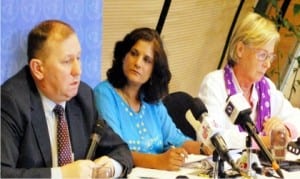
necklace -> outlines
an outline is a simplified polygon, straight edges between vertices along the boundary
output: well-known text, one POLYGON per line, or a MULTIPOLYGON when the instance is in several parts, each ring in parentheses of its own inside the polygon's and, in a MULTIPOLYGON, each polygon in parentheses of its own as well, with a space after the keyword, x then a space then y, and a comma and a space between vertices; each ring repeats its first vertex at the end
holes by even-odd
POLYGON ((121 97, 128 105, 133 111, 138 112, 140 110, 140 106, 141 106, 139 101, 138 100, 135 104, 135 101, 133 104, 129 101, 131 101, 129 97, 127 96, 125 92, 122 91, 124 90, 118 89, 117 90, 121 97))

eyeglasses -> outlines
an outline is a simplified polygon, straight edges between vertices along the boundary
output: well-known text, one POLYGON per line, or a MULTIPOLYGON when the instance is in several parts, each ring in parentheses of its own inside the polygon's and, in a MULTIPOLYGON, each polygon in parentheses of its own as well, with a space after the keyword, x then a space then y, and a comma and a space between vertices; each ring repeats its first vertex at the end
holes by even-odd
POLYGON ((256 57, 258 60, 263 62, 267 60, 268 58, 270 61, 271 64, 276 58, 277 57, 276 54, 272 53, 268 53, 268 51, 260 48, 255 48, 248 45, 246 45, 247 47, 256 51, 256 57))

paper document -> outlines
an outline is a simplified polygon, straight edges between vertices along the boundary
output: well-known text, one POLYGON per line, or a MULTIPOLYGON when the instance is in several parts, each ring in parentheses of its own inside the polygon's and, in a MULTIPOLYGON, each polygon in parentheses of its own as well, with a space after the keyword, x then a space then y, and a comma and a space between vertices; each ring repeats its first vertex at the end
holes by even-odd
POLYGON ((187 158, 185 160, 185 164, 196 162, 201 161, 201 160, 209 158, 209 156, 203 155, 189 154, 187 158))

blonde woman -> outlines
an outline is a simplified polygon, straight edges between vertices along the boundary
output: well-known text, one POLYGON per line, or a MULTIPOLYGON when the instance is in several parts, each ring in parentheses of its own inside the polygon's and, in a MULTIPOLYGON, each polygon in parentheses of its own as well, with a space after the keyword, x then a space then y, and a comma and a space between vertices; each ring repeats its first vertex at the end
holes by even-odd
POLYGON ((281 92, 277 90, 275 86, 271 80, 264 75, 276 58, 276 54, 275 50, 280 38, 280 36, 274 23, 271 21, 255 13, 249 13, 236 28, 232 36, 227 57, 228 63, 224 69, 218 70, 210 73, 205 76, 200 87, 199 96, 203 101, 207 107, 212 119, 218 128, 223 132, 225 139, 229 147, 236 148, 245 147, 245 138, 247 134, 241 127, 233 124, 224 112, 227 97, 238 93, 242 93, 244 97, 248 102, 252 110, 251 117, 264 143, 269 147, 269 135, 271 130, 276 126, 281 126, 286 129, 286 134, 285 138, 289 138, 295 139, 299 133, 300 127, 300 112, 299 108, 294 108, 281 92))

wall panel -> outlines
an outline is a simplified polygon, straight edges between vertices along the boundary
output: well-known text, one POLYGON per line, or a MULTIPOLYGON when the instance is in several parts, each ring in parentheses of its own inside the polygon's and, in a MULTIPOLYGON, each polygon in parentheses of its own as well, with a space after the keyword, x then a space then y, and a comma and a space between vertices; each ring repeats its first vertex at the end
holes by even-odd
POLYGON ((26 53, 27 47, 27 36, 30 30, 38 23, 43 20, 50 19, 57 19, 62 20, 70 24, 78 34, 82 49, 82 70, 83 68, 82 80, 86 82, 93 87, 99 81, 101 58, 102 34, 102 0, 75 0, 77 1, 62 0, 1 0, 1 79, 0 83, 2 84, 5 80, 13 75, 27 63, 27 57, 26 53))
POLYGON ((118 1, 104 1, 103 20, 103 41, 102 52, 103 50, 102 59, 102 69, 101 78, 106 80, 106 72, 109 67, 111 67, 113 52, 115 43, 120 40, 128 33, 135 28, 140 27, 146 27, 155 28, 160 15, 160 12, 164 2, 163 0, 153 0, 149 1, 143 0, 128 0, 124 1, 120 0, 118 1))
MULTIPOLYGON (((167 18, 161 34, 163 40, 168 54, 172 77, 170 85, 170 92, 177 91, 185 91, 196 96, 203 76, 209 72, 217 68, 229 29, 240 0, 212 0, 208 1, 196 0, 190 0, 186 1, 178 0, 172 0, 167 18)), ((111 66, 113 49, 116 41, 121 39, 128 32, 137 27, 144 26, 155 28, 163 5, 163 0, 144 1, 136 0, 128 1, 104 1, 103 43, 102 68, 102 79, 106 78, 105 72, 111 66)), ((252 10, 256 1, 250 0, 245 2, 242 15, 247 11, 252 10)))

